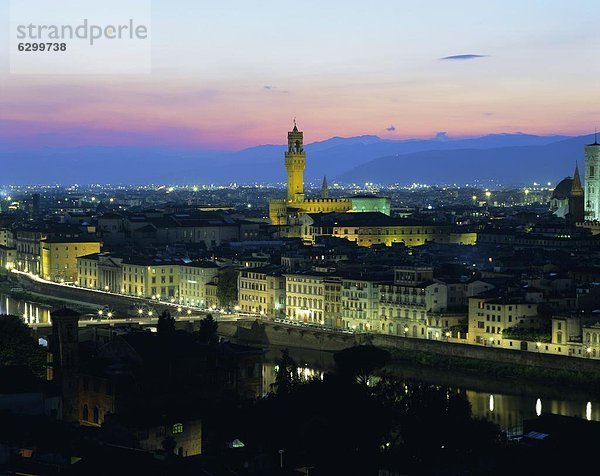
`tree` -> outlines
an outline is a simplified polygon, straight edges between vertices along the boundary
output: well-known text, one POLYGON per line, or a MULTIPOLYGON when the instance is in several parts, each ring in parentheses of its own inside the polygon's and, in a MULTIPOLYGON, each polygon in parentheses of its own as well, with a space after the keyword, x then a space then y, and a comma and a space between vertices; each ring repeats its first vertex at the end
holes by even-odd
POLYGON ((289 395, 297 388, 300 383, 300 378, 297 371, 298 367, 296 362, 289 354, 289 350, 286 348, 281 351, 281 358, 276 361, 275 391, 277 395, 289 395))
POLYGON ((218 342, 218 322, 214 320, 212 314, 208 314, 205 318, 200 321, 199 334, 201 341, 209 344, 213 344, 218 342))
POLYGON ((175 328, 175 319, 171 316, 170 311, 164 310, 158 319, 157 328, 157 332, 159 336, 165 336, 174 332, 175 328))
POLYGON ((20 317, 9 315, 0 315, 0 365, 5 366, 25 366, 31 369, 36 375, 43 376, 45 370, 47 355, 46 350, 41 346, 38 343, 32 335, 30 329, 23 321, 20 317))
POLYGON ((389 359, 389 352, 383 349, 370 345, 362 345, 344 349, 334 354, 334 360, 336 365, 336 369, 340 376, 354 379, 359 383, 366 385, 370 377, 375 371, 384 367, 389 359))
POLYGON ((389 441, 392 449, 401 447, 405 458, 408 454, 422 465, 428 460, 434 465, 436 459, 431 456, 435 454, 444 455, 448 463, 451 458, 461 459, 488 450, 501 440, 500 428, 491 422, 473 418, 470 404, 465 397, 445 387, 416 382, 406 381, 385 374, 372 389, 373 396, 385 411, 389 428, 389 441))
POLYGON ((222 273, 219 277, 217 288, 217 296, 219 303, 222 307, 229 307, 237 298, 237 272, 234 270, 229 270, 222 273))

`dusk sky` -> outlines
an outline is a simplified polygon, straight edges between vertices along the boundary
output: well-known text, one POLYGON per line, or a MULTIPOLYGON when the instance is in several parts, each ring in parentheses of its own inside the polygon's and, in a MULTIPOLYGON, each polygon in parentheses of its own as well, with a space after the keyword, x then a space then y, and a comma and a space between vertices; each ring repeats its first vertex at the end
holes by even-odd
MULTIPOLYGON (((585 134, 600 124, 600 36, 598 28, 600 1, 354 1, 240 1, 214 2, 155 0, 152 4, 152 73, 148 75, 10 75, 6 37, 0 47, 2 72, 0 78, 0 140, 10 147, 23 148, 88 145, 134 145, 191 148, 235 149, 266 143, 281 143, 295 115, 309 142, 335 136, 372 134, 395 139, 432 136, 440 130, 454 137, 518 131, 537 134, 585 134)), ((2 10, 1 25, 8 25, 7 9, 2 10)))

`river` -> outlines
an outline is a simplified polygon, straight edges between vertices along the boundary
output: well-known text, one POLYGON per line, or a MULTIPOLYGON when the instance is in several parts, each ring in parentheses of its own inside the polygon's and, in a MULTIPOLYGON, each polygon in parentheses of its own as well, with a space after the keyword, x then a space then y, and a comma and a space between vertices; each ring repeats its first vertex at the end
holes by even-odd
POLYGON ((0 314, 9 314, 21 316, 27 324, 46 324, 51 322, 50 307, 38 303, 18 300, 4 294, 0 294, 0 314))
MULTIPOLYGON (((423 382, 435 385, 446 386, 463 395, 471 403, 473 415, 486 418, 496 423, 504 430, 518 432, 524 419, 534 418, 542 412, 548 412, 600 421, 600 398, 592 392, 582 391, 567 387, 563 388, 529 383, 525 381, 503 380, 456 371, 403 364, 391 366, 387 370, 400 378, 409 387, 413 382, 423 382)), ((305 378, 321 377, 324 373, 333 369, 333 356, 332 352, 297 349, 290 349, 290 353, 299 365, 299 373, 305 378)), ((14 299, 6 295, 0 294, 0 314, 13 314, 22 316, 27 324, 49 323, 51 318, 49 307, 36 303, 14 299)), ((267 354, 263 370, 263 390, 269 392, 274 382, 276 360, 280 355, 280 348, 272 347, 267 354)))
MULTIPOLYGON (((517 435, 522 429, 523 420, 537 417, 543 412, 583 418, 600 422, 600 400, 595 393, 565 388, 558 388, 554 386, 534 385, 527 382, 494 379, 457 371, 451 371, 419 366, 409 366, 404 364, 391 366, 385 370, 400 378, 403 384, 409 386, 417 382, 424 382, 434 385, 445 386, 462 395, 470 402, 474 416, 485 418, 496 423, 504 430, 517 435)), ((299 365, 299 373, 306 378, 311 377, 321 377, 323 373, 332 370, 334 365, 332 352, 290 349, 290 354, 299 365)), ((275 360, 279 358, 281 349, 273 348, 267 353, 263 371, 264 381, 263 388, 267 391, 273 387, 275 373, 275 360)))

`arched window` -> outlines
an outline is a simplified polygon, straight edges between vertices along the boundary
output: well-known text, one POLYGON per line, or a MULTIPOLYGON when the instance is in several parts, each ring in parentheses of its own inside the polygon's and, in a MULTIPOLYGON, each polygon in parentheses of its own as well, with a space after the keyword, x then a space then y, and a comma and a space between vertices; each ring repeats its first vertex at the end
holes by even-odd
POLYGON ((99 424, 99 409, 96 405, 93 410, 93 423, 99 424))
POLYGON ((83 409, 82 415, 82 419, 85 421, 88 421, 89 419, 89 409, 87 404, 84 404, 83 409))

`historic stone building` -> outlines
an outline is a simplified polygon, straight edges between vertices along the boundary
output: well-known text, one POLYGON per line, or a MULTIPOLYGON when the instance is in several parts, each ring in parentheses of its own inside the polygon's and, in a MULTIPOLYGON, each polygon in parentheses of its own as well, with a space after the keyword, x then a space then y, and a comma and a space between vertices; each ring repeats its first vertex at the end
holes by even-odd
POLYGON ((303 132, 298 130, 297 126, 294 122, 294 129, 288 133, 288 148, 285 154, 285 165, 287 173, 287 198, 269 200, 269 213, 271 224, 278 225, 298 224, 298 218, 307 213, 358 212, 378 211, 390 215, 390 199, 367 195, 359 195, 351 197, 330 198, 327 183, 324 179, 320 198, 306 198, 304 187, 304 172, 306 165, 306 154, 303 143, 303 132))
POLYGON ((573 177, 567 177, 560 182, 554 190, 550 202, 550 210, 557 216, 563 218, 572 223, 580 223, 584 221, 584 191, 581 183, 578 166, 576 165, 573 177))
POLYGON ((594 139, 594 143, 585 146, 585 219, 588 221, 600 221, 600 144, 594 139))

